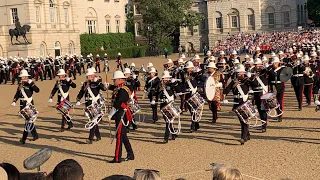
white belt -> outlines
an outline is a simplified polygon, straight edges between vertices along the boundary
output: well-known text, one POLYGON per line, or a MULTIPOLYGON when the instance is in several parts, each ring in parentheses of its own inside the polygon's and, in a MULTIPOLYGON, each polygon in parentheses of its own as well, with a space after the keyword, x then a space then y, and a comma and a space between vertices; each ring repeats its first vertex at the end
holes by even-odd
POLYGON ((293 75, 293 77, 301 77, 305 75, 303 74, 297 74, 293 75))
POLYGON ((240 99, 241 98, 243 97, 240 95, 235 95, 232 97, 240 99))
POLYGON ((283 83, 280 81, 271 81, 271 83, 278 84, 279 83, 283 83))

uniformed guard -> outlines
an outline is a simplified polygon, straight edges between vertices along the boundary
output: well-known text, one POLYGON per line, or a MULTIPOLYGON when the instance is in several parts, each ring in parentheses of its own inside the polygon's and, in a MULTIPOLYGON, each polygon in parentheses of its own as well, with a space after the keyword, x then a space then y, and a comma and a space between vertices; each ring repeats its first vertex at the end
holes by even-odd
POLYGON ((101 63, 100 55, 98 54, 96 55, 95 68, 98 73, 100 73, 100 61, 101 63), (98 70, 99 68, 99 72, 98 70))
POLYGON ((220 104, 221 95, 220 91, 222 87, 223 84, 222 83, 223 81, 221 72, 217 70, 216 64, 214 62, 210 62, 207 67, 208 72, 204 75, 206 79, 210 76, 212 76, 214 79, 215 83, 215 87, 212 88, 215 88, 215 94, 214 99, 208 99, 209 107, 212 113, 212 122, 215 123, 218 118, 218 114, 217 113, 219 104, 220 104))
POLYGON ((146 81, 145 90, 144 88, 145 93, 147 93, 149 99, 153 114, 152 119, 154 124, 158 119, 157 109, 158 105, 158 97, 160 86, 160 80, 156 74, 158 74, 157 73, 156 69, 152 67, 149 72, 149 76, 146 81))
MULTIPOLYGON (((174 101, 174 91, 175 87, 177 84, 176 79, 172 78, 172 77, 169 72, 170 71, 164 71, 161 78, 162 78, 161 86, 159 94, 160 108, 161 109, 168 105, 169 103, 174 101)), ((174 132, 173 124, 169 122, 169 121, 165 115, 163 115, 166 125, 164 137, 164 143, 168 143, 170 132, 172 133, 172 140, 175 140, 176 136, 177 138, 177 134, 171 132, 174 132)))
POLYGON ((312 93, 314 81, 315 70, 315 66, 314 65, 309 63, 309 61, 310 59, 308 55, 304 55, 303 60, 303 64, 305 68, 304 75, 304 93, 308 106, 310 106, 311 105, 312 93))
MULTIPOLYGON (((233 79, 224 90, 223 93, 225 96, 231 91, 233 92, 234 98, 234 104, 232 109, 234 112, 237 108, 237 107, 247 102, 246 96, 249 92, 250 82, 248 78, 245 74, 245 69, 243 65, 239 65, 239 68, 236 69, 237 77, 237 79, 233 79)), ((251 140, 250 139, 249 125, 242 121, 241 117, 237 114, 241 125, 241 137, 240 142, 242 146, 247 140, 251 140)), ((226 100, 223 101, 226 102, 226 100)))
POLYGON ((249 77, 251 81, 251 85, 253 92, 253 99, 252 104, 256 106, 258 110, 260 117, 260 119, 266 122, 262 126, 261 130, 263 131, 261 132, 266 132, 267 126, 267 113, 262 101, 261 100, 261 96, 267 93, 268 93, 268 74, 267 70, 263 68, 262 62, 260 58, 256 58, 254 62, 254 68, 250 70, 252 71, 246 75, 249 77))
MULTIPOLYGON (((58 98, 57 105, 59 105, 64 99, 68 101, 69 101, 69 87, 76 88, 76 84, 68 77, 66 77, 66 74, 63 68, 58 71, 57 77, 58 75, 59 80, 57 80, 51 92, 48 102, 51 103, 52 101, 53 96, 58 92, 58 98)), ((63 133, 66 122, 68 125, 68 129, 71 129, 73 126, 71 119, 67 121, 67 119, 62 114, 61 131, 63 133)))
MULTIPOLYGON (((22 70, 20 73, 19 77, 21 78, 21 83, 19 84, 12 103, 11 105, 14 106, 16 105, 16 102, 19 98, 20 100, 20 111, 23 110, 30 102, 33 106, 34 104, 34 100, 33 102, 32 96, 34 92, 39 93, 40 90, 39 89, 31 79, 29 79, 29 75, 30 76, 26 70, 22 70)), ((32 127, 31 133, 33 137, 33 141, 37 140, 39 138, 37 133, 36 128, 34 123, 30 123, 30 124, 26 122, 23 134, 23 136, 20 141, 24 145, 28 135, 27 125, 31 125, 32 127)))
POLYGON ((121 68, 121 71, 123 71, 122 61, 121 57, 122 59, 121 55, 122 56, 120 52, 119 52, 117 56, 117 60, 116 61, 117 65, 117 69, 121 68))
MULTIPOLYGON (((106 85, 101 82, 101 80, 99 80, 94 71, 92 68, 88 68, 86 74, 87 81, 83 83, 83 84, 77 96, 77 106, 81 104, 80 101, 83 96, 85 96, 85 105, 86 107, 90 106, 93 102, 94 101, 96 101, 96 103, 100 103, 100 99, 96 97, 100 96, 100 90, 105 91, 106 91, 106 85)), ((88 144, 92 144, 94 136, 96 136, 97 140, 97 141, 101 140, 101 137, 98 124, 97 124, 92 128, 90 129, 90 133, 88 138, 87 141, 88 144)))
POLYGON ((51 78, 49 79, 52 80, 51 65, 51 61, 50 63, 49 57, 47 57, 44 62, 45 71, 44 72, 44 79, 45 81, 47 77, 51 78))
POLYGON ((284 82, 281 82, 280 79, 280 73, 282 68, 284 68, 284 66, 280 66, 280 61, 278 57, 273 57, 273 63, 272 61, 273 66, 268 75, 269 82, 268 83, 270 87, 271 92, 273 92, 273 88, 275 87, 277 92, 276 95, 277 100, 280 105, 280 106, 277 110, 278 115, 280 114, 282 115, 278 116, 278 121, 281 122, 282 120, 282 118, 284 109, 283 110, 284 104, 284 95, 285 87, 284 82))
POLYGON ((114 72, 113 77, 114 85, 109 86, 109 89, 114 91, 113 92, 112 96, 113 102, 112 108, 109 113, 108 118, 109 119, 115 120, 116 128, 116 146, 115 155, 113 160, 109 161, 109 163, 121 163, 121 161, 135 160, 134 159, 134 154, 131 145, 127 136, 126 127, 132 119, 132 115, 129 109, 128 108, 127 104, 129 100, 130 92, 129 88, 125 85, 125 81, 123 80, 127 78, 124 75, 121 71, 118 71, 114 72), (121 159, 122 155, 122 145, 123 143, 125 147, 127 152, 127 156, 125 159, 121 159))
POLYGON ((297 60, 293 66, 293 75, 291 78, 291 82, 292 86, 293 86, 297 101, 298 101, 298 110, 301 111, 302 109, 303 90, 304 86, 304 74, 305 68, 302 63, 300 58, 300 54, 297 55, 299 55, 299 59, 297 60))

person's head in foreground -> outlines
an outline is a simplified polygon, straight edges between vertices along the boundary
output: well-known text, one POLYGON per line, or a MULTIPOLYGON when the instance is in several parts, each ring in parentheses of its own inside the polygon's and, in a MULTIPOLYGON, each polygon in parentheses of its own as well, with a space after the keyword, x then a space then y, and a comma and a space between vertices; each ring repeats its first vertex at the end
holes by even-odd
POLYGON ((113 176, 109 176, 101 180, 135 180, 133 178, 128 176, 122 175, 111 175, 113 176))
POLYGON ((83 170, 80 164, 76 161, 72 159, 66 159, 58 164, 54 169, 52 175, 52 179, 55 180, 83 180, 84 175, 83 170))
POLYGON ((223 165, 213 165, 213 180, 243 180, 243 179, 242 175, 238 169, 233 168, 229 166, 223 165))
POLYGON ((2 170, 1 174, 1 178, 2 178, 2 174, 7 177, 7 180, 18 180, 22 179, 20 177, 20 173, 18 169, 13 165, 9 163, 2 163, 1 162, 0 167, 3 168, 6 174, 6 176, 2 170))
POLYGON ((136 169, 134 174, 133 178, 137 180, 161 180, 159 171, 147 169, 136 169))

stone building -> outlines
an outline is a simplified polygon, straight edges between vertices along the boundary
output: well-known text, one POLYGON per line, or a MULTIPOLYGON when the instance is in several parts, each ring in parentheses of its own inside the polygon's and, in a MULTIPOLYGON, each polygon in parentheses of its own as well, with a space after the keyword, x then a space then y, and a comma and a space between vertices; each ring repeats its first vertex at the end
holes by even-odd
POLYGON ((78 25, 79 25, 80 34, 87 33, 89 34, 94 33, 100 34, 107 33, 122 33, 126 32, 126 15, 129 10, 129 6, 128 4, 129 0, 76 0, 77 5, 76 9, 78 25))
POLYGON ((307 26, 307 19, 306 0, 195 0, 192 9, 206 16, 205 20, 199 26, 183 28, 180 28, 180 44, 187 48, 192 43, 197 51, 201 51, 205 44, 210 47, 215 45, 216 42, 223 39, 230 34, 233 34, 241 32, 255 32, 276 31, 297 29, 298 26, 307 26))
MULTIPOLYGON (((46 56, 50 54, 53 56, 69 54, 80 54, 80 34, 87 33, 121 33, 125 32, 126 18, 126 14, 128 6, 128 0, 0 0, 0 56, 19 56, 23 57, 30 56, 46 56), (18 16, 22 27, 26 24, 31 26, 30 32, 27 33, 27 38, 30 44, 20 44, 13 38, 13 46, 10 42, 9 29, 15 29, 15 23, 18 16)), ((19 42, 24 42, 23 38, 19 37, 19 42)))
MULTIPOLYGON (((13 0, 15 1, 7 0, 1 0, 0 3, 0 56, 19 56, 23 57, 28 56, 45 56, 50 55, 55 56, 63 54, 67 54, 80 53, 80 48, 79 31, 75 9, 76 5, 71 2, 75 1, 67 0, 13 0), (9 33, 9 29, 15 29, 15 23, 18 17, 22 27, 26 24, 31 26, 30 32, 28 32, 26 37, 31 44, 21 44, 17 45, 18 42, 13 38, 14 45, 11 44, 9 33)), ((19 37, 19 42, 24 42, 23 38, 19 37)))

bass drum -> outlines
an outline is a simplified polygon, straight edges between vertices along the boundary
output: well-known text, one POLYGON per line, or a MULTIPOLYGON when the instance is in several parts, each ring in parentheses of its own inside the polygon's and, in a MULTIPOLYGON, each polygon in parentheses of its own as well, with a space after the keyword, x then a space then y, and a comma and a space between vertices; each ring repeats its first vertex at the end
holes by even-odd
POLYGON ((205 93, 207 100, 212 101, 214 99, 216 91, 215 84, 216 86, 214 78, 211 76, 210 75, 207 79, 206 83, 205 84, 205 93))

